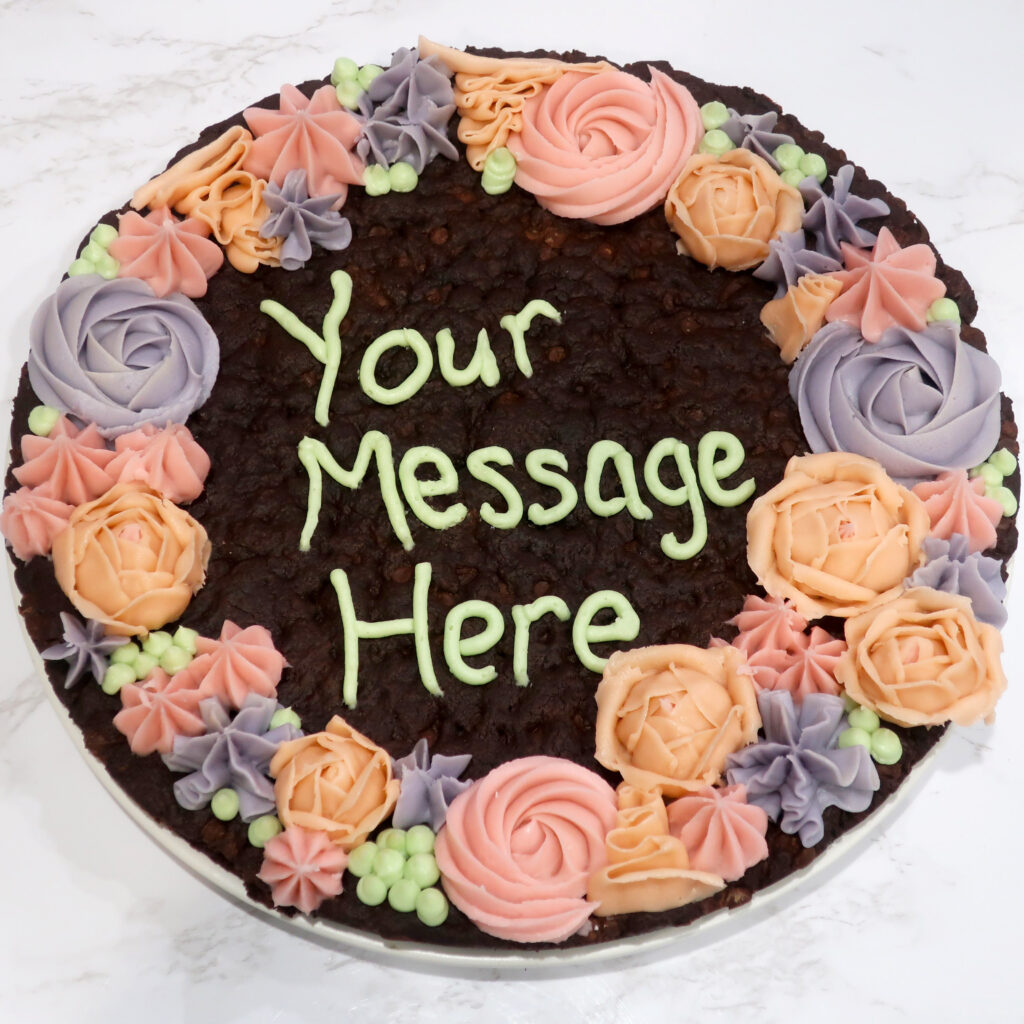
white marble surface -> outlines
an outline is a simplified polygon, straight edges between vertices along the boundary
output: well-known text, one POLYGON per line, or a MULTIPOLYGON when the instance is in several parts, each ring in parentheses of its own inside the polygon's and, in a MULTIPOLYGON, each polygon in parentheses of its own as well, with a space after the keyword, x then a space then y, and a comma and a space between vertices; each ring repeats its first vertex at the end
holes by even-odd
MULTIPOLYGON (((377 1020, 637 1023, 670 1015, 720 1020, 1022 1020, 1019 992, 1020 826, 1023 715, 1024 587, 1012 601, 1005 660, 1011 684, 995 726, 956 731, 916 800, 849 865, 775 915, 754 915, 749 929, 697 952, 584 978, 471 980, 413 974, 325 951, 251 918, 205 889, 137 831, 86 770, 34 679, 9 596, 0 598, 4 659, 0 695, 0 853, 5 898, 0 917, 1 1017, 11 1021, 196 1021, 298 1022, 322 1013, 363 1012, 377 1020)), ((844 146, 917 211, 948 261, 964 270, 979 295, 980 317, 1013 396, 1024 396, 1024 290, 1019 285, 1024 244, 1024 138, 1013 118, 1024 88, 1019 52, 1024 16, 1015 0, 913 5, 869 0, 858 5, 678 4, 636 0, 613 9, 531 0, 491 7, 463 2, 293 0, 245 5, 257 16, 241 21, 239 4, 192 0, 126 5, 107 0, 3 0, 0 4, 0 83, 6 101, 0 119, 0 319, 4 431, 32 311, 56 282, 98 213, 118 204, 200 128, 291 81, 324 74, 340 53, 378 62, 423 31, 445 42, 581 48, 622 60, 662 56, 711 80, 752 83, 844 146)))

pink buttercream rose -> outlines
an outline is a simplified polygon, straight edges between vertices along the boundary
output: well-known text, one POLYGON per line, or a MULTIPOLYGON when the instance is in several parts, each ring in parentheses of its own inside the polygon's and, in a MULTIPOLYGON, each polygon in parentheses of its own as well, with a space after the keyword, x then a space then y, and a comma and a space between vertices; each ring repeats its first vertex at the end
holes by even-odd
POLYGON ((934 725, 950 721, 963 726, 990 716, 1007 683, 1000 662, 1002 643, 998 629, 976 620, 969 598, 920 586, 846 621, 848 650, 837 665, 836 676, 851 698, 875 711, 880 717, 903 726, 934 725))
POLYGON ((179 617, 203 583, 211 546, 203 527, 183 510, 139 483, 117 484, 99 499, 77 507, 69 519, 68 527, 54 539, 52 552, 56 581, 82 616, 103 622, 109 634, 129 636, 143 634, 179 617))
POLYGON ((359 844, 390 814, 398 796, 400 783, 392 776, 392 762, 388 754, 338 716, 334 716, 323 731, 281 744, 270 764, 270 774, 275 780, 275 795, 279 819, 285 826, 323 832, 346 852, 359 844))
POLYGON ((727 645, 708 650, 680 644, 650 647, 612 654, 597 690, 596 759, 608 769, 619 772, 626 781, 641 790, 659 789, 666 796, 677 796, 716 782, 724 771, 727 755, 755 740, 761 722, 757 707, 755 688, 742 652, 727 645))
POLYGON ((782 481, 755 501, 747 516, 748 560, 761 585, 773 596, 791 599, 797 611, 809 620, 831 615, 847 617, 898 593, 904 581, 923 561, 921 544, 929 529, 928 516, 921 501, 907 489, 895 483, 877 462, 852 453, 834 452, 791 458, 782 481))
POLYGON ((617 821, 616 793, 596 774, 565 759, 537 755, 504 763, 455 798, 448 810, 445 823, 437 838, 435 852, 444 888, 451 902, 484 932, 515 942, 561 942, 577 931, 597 906, 586 898, 589 877, 606 864, 605 838, 617 821))
POLYGON ((598 224, 617 224, 631 219, 658 205, 704 133, 697 103, 686 88, 653 68, 650 85, 625 72, 611 70, 595 74, 568 72, 523 105, 521 131, 508 137, 507 145, 517 159, 516 184, 535 195, 540 205, 560 216, 586 219, 598 224))
POLYGON ((736 149, 717 157, 710 154, 697 154, 691 157, 668 193, 664 208, 669 224, 679 237, 678 249, 712 269, 719 266, 732 271, 746 270, 763 262, 769 254, 769 243, 782 233, 799 230, 802 222, 803 200, 797 190, 785 184, 767 161, 747 149, 736 149))

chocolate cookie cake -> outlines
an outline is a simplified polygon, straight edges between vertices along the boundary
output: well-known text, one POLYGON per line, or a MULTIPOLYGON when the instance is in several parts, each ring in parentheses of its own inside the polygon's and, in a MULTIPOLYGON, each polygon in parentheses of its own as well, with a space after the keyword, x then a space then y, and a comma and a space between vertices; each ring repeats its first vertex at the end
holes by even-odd
POLYGON ((897 197, 822 138, 752 89, 711 84, 657 61, 618 66, 579 54, 456 51, 422 40, 383 68, 338 60, 331 76, 288 87, 204 131, 121 208, 101 217, 68 274, 37 314, 15 404, 3 520, 26 624, 55 691, 110 776, 153 818, 243 880, 251 900, 396 941, 477 949, 588 945, 680 925, 744 903, 812 860, 887 801, 949 726, 987 717, 1005 684, 999 660, 1006 564, 1016 546, 1017 426, 979 329, 973 289, 931 249, 927 231, 897 197))

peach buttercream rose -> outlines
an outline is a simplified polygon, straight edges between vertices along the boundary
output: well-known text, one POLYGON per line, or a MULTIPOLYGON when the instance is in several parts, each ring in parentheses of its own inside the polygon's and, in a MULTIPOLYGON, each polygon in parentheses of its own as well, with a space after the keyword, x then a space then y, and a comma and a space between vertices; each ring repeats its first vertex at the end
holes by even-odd
POLYGON ((848 617, 898 594, 905 580, 923 561, 922 542, 929 529, 929 518, 922 502, 910 491, 894 482, 876 461, 851 453, 832 452, 790 458, 782 481, 755 501, 747 516, 748 561, 762 587, 772 596, 790 599, 799 613, 810 620, 829 615, 848 617))
POLYGON ((747 149, 736 149, 717 157, 710 154, 696 154, 687 161, 666 199, 665 211, 669 224, 679 236, 677 248, 712 269, 720 266, 732 272, 749 269, 763 262, 769 254, 769 243, 781 233, 800 230, 804 207, 800 192, 785 183, 764 159, 747 149))
POLYGON ((278 816, 286 828, 292 826, 326 833, 332 841, 347 851, 360 844, 391 812, 399 795, 400 782, 392 776, 392 762, 388 754, 338 716, 334 716, 323 731, 281 744, 270 763, 270 774, 275 780, 275 794, 278 816))
POLYGON ((82 616, 103 622, 109 634, 129 636, 147 633, 179 617, 203 583, 211 548, 205 529, 185 511, 138 482, 120 483, 96 500, 78 506, 69 518, 68 527, 54 539, 52 551, 56 580, 82 616))
POLYGON ((736 648, 725 646, 708 650, 683 644, 655 646, 612 654, 597 690, 596 759, 608 769, 619 772, 625 781, 641 790, 658 790, 672 798, 718 782, 729 754, 754 741, 761 723, 753 681, 746 669, 745 655, 736 648))
POLYGON ((836 666, 836 676, 851 698, 875 711, 881 717, 901 726, 935 725, 951 721, 963 726, 990 716, 1007 682, 1000 663, 1002 644, 999 630, 975 619, 969 598, 920 586, 846 621, 847 651, 836 666))

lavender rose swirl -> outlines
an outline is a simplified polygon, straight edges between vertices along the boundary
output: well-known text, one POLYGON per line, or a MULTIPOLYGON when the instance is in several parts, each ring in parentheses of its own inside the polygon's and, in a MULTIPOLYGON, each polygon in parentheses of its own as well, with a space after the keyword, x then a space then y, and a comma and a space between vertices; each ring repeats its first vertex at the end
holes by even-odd
POLYGON ((102 435, 110 439, 147 423, 182 422, 209 397, 219 368, 219 342, 210 326, 190 299, 176 293, 158 299, 148 284, 135 278, 105 280, 96 275, 84 275, 65 279, 36 312, 30 328, 29 380, 39 400, 89 422, 95 422, 102 435))
POLYGON ((1000 431, 1000 370, 991 356, 961 341, 956 324, 941 321, 920 332, 898 327, 887 329, 876 344, 866 343, 857 329, 841 323, 830 324, 818 332, 796 362, 789 378, 790 394, 798 406, 801 422, 811 452, 843 451, 855 452, 878 461, 891 477, 908 484, 953 469, 969 468, 986 460, 998 443, 1000 431))

